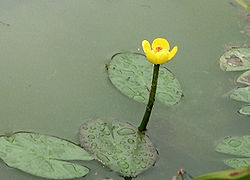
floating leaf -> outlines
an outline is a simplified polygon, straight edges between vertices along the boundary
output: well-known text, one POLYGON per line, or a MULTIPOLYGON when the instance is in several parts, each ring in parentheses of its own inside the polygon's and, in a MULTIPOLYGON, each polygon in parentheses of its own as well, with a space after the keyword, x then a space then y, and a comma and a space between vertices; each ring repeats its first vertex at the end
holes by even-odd
POLYGON ((241 156, 250 157, 250 136, 239 136, 235 137, 231 137, 225 138, 221 143, 217 145, 216 150, 216 151, 228 154, 236 155, 241 156))
POLYGON ((157 152, 154 146, 150 140, 145 134, 139 133, 135 127, 127 123, 113 121, 111 125, 109 125, 98 118, 97 120, 88 121, 81 126, 79 130, 79 135, 81 144, 94 158, 98 160, 106 166, 115 171, 119 173, 125 177, 134 177, 136 176, 150 167, 155 163, 157 152))
POLYGON ((55 179, 70 179, 85 176, 89 172, 89 168, 61 160, 92 160, 93 158, 85 151, 80 147, 66 140, 65 140, 50 136, 42 135, 35 133, 19 132, 9 136, 0 136, 0 158, 2 158, 8 166, 16 168, 28 173, 38 176, 46 178, 55 179))
POLYGON ((245 102, 250 103, 250 86, 246 86, 248 87, 240 88, 236 89, 231 95, 230 98, 235 99, 233 100, 241 101, 245 102))
POLYGON ((229 166, 235 168, 241 168, 246 167, 250 165, 250 158, 232 158, 234 159, 230 159, 224 160, 224 163, 229 166))
MULTIPOLYGON (((129 97, 139 102, 146 104, 148 102, 150 87, 151 89, 151 84, 153 72, 153 65, 148 61, 144 55, 136 53, 118 53, 112 57, 111 61, 108 67, 108 71, 109 77, 112 83, 123 93, 129 97)), ((160 67, 159 74, 157 90, 156 94, 156 98, 164 104, 168 106, 174 105, 179 102, 182 95, 182 91, 180 85, 178 81, 175 77, 168 69, 164 67, 160 67)))
POLYGON ((250 136, 239 136, 237 137, 233 137, 225 138, 221 143, 217 145, 216 150, 218 152, 234 155, 247 157, 249 157, 244 159, 242 158, 238 158, 225 160, 224 162, 228 165, 235 168, 239 167, 243 167, 250 166, 250 136))
POLYGON ((207 174, 196 178, 193 178, 193 180, 225 180, 232 179, 245 180, 249 180, 250 178, 250 167, 245 167, 247 168, 244 168, 232 170, 221 171, 207 174))
POLYGON ((242 83, 245 84, 250 85, 250 70, 247 71, 241 75, 239 77, 237 80, 238 83, 242 83))
POLYGON ((250 69, 250 48, 234 48, 224 53, 220 58, 220 66, 222 70, 227 71, 237 71, 246 70, 250 69))
POLYGON ((247 105, 243 107, 239 110, 239 113, 246 115, 250 115, 250 105, 247 105))

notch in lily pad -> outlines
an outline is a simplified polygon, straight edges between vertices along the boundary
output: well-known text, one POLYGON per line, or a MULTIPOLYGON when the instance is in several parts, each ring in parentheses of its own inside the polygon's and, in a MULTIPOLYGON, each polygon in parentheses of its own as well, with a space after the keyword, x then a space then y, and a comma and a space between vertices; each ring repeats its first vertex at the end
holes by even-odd
POLYGON ((225 71, 239 71, 246 70, 250 69, 250 48, 232 48, 224 53, 220 58, 220 68, 225 71))
POLYGON ((216 146, 216 151, 219 152, 232 155, 240 156, 243 158, 236 158, 228 159, 224 160, 224 163, 229 166, 235 168, 241 168, 250 166, 250 136, 246 135, 248 136, 244 136, 230 137, 226 138, 216 146))
POLYGON ((17 132, 10 136, 0 136, 0 158, 10 167, 16 168, 23 171, 31 174, 37 176, 50 179, 72 179, 82 177, 88 174, 89 170, 88 168, 74 163, 69 162, 68 160, 83 160, 87 161, 93 159, 84 149, 77 145, 69 141, 55 137, 51 136, 43 135, 37 133, 21 132, 17 132))
POLYGON ((237 82, 240 83, 248 85, 250 85, 250 70, 247 71, 243 73, 243 74, 238 77, 237 82))
POLYGON ((246 105, 242 107, 239 111, 239 113, 240 113, 244 115, 250 115, 250 105, 246 105))
POLYGON ((157 152, 153 144, 148 137, 148 136, 138 131, 137 128, 127 123, 122 122, 118 121, 114 121, 110 124, 107 123, 99 119, 85 122, 79 129, 79 134, 81 145, 84 149, 90 153, 95 159, 99 161, 106 166, 118 173, 124 177, 135 177, 139 174, 151 167, 156 161, 157 152))

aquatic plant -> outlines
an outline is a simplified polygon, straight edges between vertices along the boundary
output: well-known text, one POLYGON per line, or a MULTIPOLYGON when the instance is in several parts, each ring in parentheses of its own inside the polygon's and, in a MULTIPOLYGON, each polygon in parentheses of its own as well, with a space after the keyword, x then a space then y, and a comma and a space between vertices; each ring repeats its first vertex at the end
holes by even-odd
POLYGON ((51 136, 43 135, 37 133, 25 132, 18 132, 8 136, 0 136, 0 157, 9 167, 13 167, 28 173, 38 176, 51 179, 71 179, 85 176, 89 171, 89 169, 81 165, 74 163, 68 162, 68 160, 93 160, 93 158, 83 149, 79 146, 69 141, 59 138, 51 136))
MULTIPOLYGON (((232 48, 224 53, 220 58, 220 68, 225 71, 238 71, 249 70, 240 75, 236 81, 237 82, 245 85, 245 87, 239 87, 231 93, 230 98, 235 100, 244 102, 246 103, 250 103, 250 69, 250 60, 249 62, 250 56, 250 48, 232 48)), ((244 105, 238 112, 245 115, 250 115, 250 108, 249 104, 248 105, 244 105)))
POLYGON ((148 137, 144 134, 138 133, 136 127, 129 124, 117 121, 113 121, 111 125, 99 119, 95 120, 91 120, 84 123, 81 127, 79 131, 80 139, 82 147, 95 157, 94 158, 102 163, 106 166, 120 174, 125 177, 136 177, 137 175, 151 167, 155 162, 156 157, 157 153, 153 144, 148 137))
POLYGON ((170 53, 169 49, 170 51, 170 46, 167 40, 162 38, 158 38, 154 40, 151 47, 149 42, 146 40, 143 41, 142 44, 143 49, 149 61, 153 64, 157 65, 166 63, 173 59, 177 53, 178 49, 178 46, 175 46, 170 53))
MULTIPOLYGON (((114 86, 121 92, 130 98, 138 102, 146 104, 148 103, 152 80, 153 72, 153 64, 148 61, 144 54, 126 52, 124 53, 118 53, 112 56, 110 63, 107 65, 108 73, 109 78, 114 86)), ((159 67, 159 74, 156 93, 155 98, 163 104, 167 106, 172 106, 178 103, 181 99, 183 93, 179 82, 173 73, 165 67, 159 67)))
POLYGON ((237 47, 233 47, 235 48, 230 49, 223 54, 220 58, 220 68, 225 71, 241 71, 250 69, 250 60, 249 62, 250 54, 250 48, 237 47))
POLYGON ((220 171, 218 172, 214 172, 200 176, 195 178, 190 175, 185 169, 181 169, 176 173, 178 174, 171 179, 173 180, 177 180, 181 177, 182 180, 184 179, 201 180, 226 180, 230 179, 241 180, 249 180, 250 176, 250 166, 248 166, 248 167, 231 170, 220 171))
POLYGON ((176 45, 170 53, 169 51, 170 47, 168 41, 164 39, 160 38, 158 38, 154 40, 152 44, 152 48, 151 49, 150 43, 146 40, 145 39, 142 43, 143 49, 149 61, 154 64, 154 69, 152 83, 150 92, 149 99, 144 116, 142 121, 139 127, 138 126, 138 130, 142 132, 146 130, 146 127, 149 121, 149 120, 154 103, 157 86, 158 77, 160 64, 163 64, 170 61, 170 60, 174 58, 178 50, 178 48, 176 45))
POLYGON ((218 152, 232 155, 239 156, 236 158, 228 159, 224 160, 224 163, 229 166, 235 168, 239 168, 246 167, 250 166, 250 136, 239 136, 235 137, 228 137, 226 138, 217 145, 216 150, 218 152))
POLYGON ((158 38, 152 44, 153 50, 145 39, 142 43, 145 53, 149 61, 154 64, 154 71, 152 74, 152 64, 146 62, 145 57, 139 54, 131 53, 119 53, 113 56, 111 63, 107 67, 111 81, 122 91, 135 99, 144 103, 148 102, 142 122, 138 128, 130 124, 118 121, 109 122, 105 122, 100 119, 87 121, 79 128, 79 135, 82 147, 92 155, 97 160, 106 166, 122 175, 123 177, 127 178, 136 177, 137 175, 151 167, 156 161, 157 152, 153 144, 145 132, 155 100, 159 70, 162 77, 163 77, 160 83, 160 90, 158 93, 158 98, 163 99, 161 94, 168 93, 167 98, 162 102, 167 105, 172 105, 178 102, 182 94, 178 81, 174 77, 166 68, 160 69, 160 65, 169 61, 174 58, 178 50, 177 46, 169 53, 169 43, 164 39, 158 38), (135 91, 139 90, 139 93, 127 93, 131 91, 125 90, 123 89, 131 89, 135 91), (153 73, 152 83, 150 89, 150 77, 153 73))
POLYGON ((117 121, 109 122, 105 122, 100 119, 90 120, 84 123, 79 130, 79 136, 82 148, 73 143, 56 137, 43 135, 36 133, 19 132, 8 136, 0 136, 0 156, 10 167, 14 167, 28 173, 45 178, 60 179, 70 179, 85 176, 90 170, 85 167, 64 160, 89 160, 96 159, 106 166, 123 176, 127 180, 135 177, 152 166, 156 162, 157 150, 145 132, 149 120, 156 96, 167 106, 174 105, 180 100, 182 93, 179 83, 172 73, 167 68, 160 68, 160 64, 168 62, 176 55, 178 48, 177 46, 169 53, 169 44, 167 40, 159 38, 153 41, 152 49, 148 41, 144 40, 142 44, 145 53, 148 59, 153 65, 149 63, 143 55, 132 53, 124 53, 116 54, 112 60, 109 67, 109 74, 111 81, 119 87, 123 84, 124 80, 133 79, 133 83, 126 83, 139 89, 139 94, 133 94, 134 99, 144 103, 148 102, 141 124, 138 128, 128 123, 117 121), (159 91, 157 91, 158 76, 159 74, 159 91), (150 84, 152 74, 153 75, 151 87, 150 84), (138 73, 134 78, 135 73, 131 73, 131 71, 138 73), (140 90, 143 86, 147 88, 140 90), (118 72, 123 75, 119 76, 118 72), (134 61, 139 59, 141 61, 134 61), (152 71, 154 65, 154 71, 152 71))

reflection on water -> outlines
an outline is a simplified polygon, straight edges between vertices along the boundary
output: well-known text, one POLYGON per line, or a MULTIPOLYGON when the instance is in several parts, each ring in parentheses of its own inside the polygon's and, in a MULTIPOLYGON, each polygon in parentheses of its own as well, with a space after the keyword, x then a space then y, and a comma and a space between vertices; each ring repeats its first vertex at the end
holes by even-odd
MULTIPOLYGON (((0 133, 13 132, 23 130, 44 133, 61 137, 78 142, 77 133, 79 127, 85 120, 90 118, 117 119, 139 125, 146 106, 129 99, 114 88, 107 77, 105 65, 114 53, 125 51, 141 52, 141 41, 147 39, 151 41, 157 37, 167 38, 171 43, 179 46, 179 51, 174 61, 166 64, 177 77, 181 84, 184 92, 184 97, 178 105, 169 108, 156 101, 149 127, 149 135, 159 151, 159 158, 154 167, 140 175, 137 179, 149 180, 154 179, 171 179, 178 169, 184 167, 194 176, 218 170, 229 169, 222 162, 224 156, 215 152, 214 148, 218 140, 229 135, 246 135, 249 130, 249 122, 247 117, 238 114, 235 110, 239 108, 240 103, 221 96, 235 87, 234 79, 240 74, 236 72, 226 73, 219 69, 219 58, 225 50, 225 45, 248 41, 249 36, 240 33, 240 28, 237 23, 244 10, 239 5, 234 6, 230 5, 230 0, 219 1, 215 0, 205 1, 206 0, 179 1, 163 0, 155 2, 143 0, 135 1, 120 1, 108 0, 100 2, 88 0, 82 1, 78 0, 72 1, 63 0, 45 1, 14 1, 2 0, 0 10, 0 72, 0 133)), ((7 167, 2 161, 0 165, 0 176, 6 180, 14 179, 25 180, 41 179, 7 167)), ((96 171, 103 178, 111 178, 118 180, 122 178, 104 168, 96 161, 84 163, 93 171, 84 179, 94 179, 96 171)))

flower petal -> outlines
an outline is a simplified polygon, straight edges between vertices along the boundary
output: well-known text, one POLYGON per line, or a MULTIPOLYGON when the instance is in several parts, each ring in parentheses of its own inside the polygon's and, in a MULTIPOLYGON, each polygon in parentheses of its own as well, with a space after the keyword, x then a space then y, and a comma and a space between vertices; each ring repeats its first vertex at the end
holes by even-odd
POLYGON ((178 49, 178 46, 175 46, 170 53, 169 60, 169 61, 174 58, 177 53, 178 49))
POLYGON ((156 57, 154 53, 153 55, 151 55, 147 56, 147 58, 149 61, 150 62, 153 64, 159 64, 156 62, 158 62, 156 57))
POLYGON ((144 51, 148 60, 152 63, 154 64, 156 63, 154 63, 156 58, 155 55, 155 54, 152 50, 150 44, 147 40, 143 40, 142 45, 144 51))
POLYGON ((153 53, 150 53, 146 54, 147 59, 152 63, 155 64, 159 64, 156 62, 158 62, 156 54, 152 51, 151 52, 153 53))
POLYGON ((152 50, 150 44, 147 40, 143 40, 142 42, 142 46, 145 53, 147 53, 152 50))
POLYGON ((158 38, 154 40, 152 44, 152 48, 155 49, 157 47, 162 47, 162 48, 167 50, 168 52, 170 48, 170 46, 167 40, 162 38, 158 38))
POLYGON ((169 61, 169 59, 170 53, 167 51, 163 51, 165 52, 157 53, 156 56, 157 57, 156 60, 157 63, 154 64, 163 64, 169 61))

